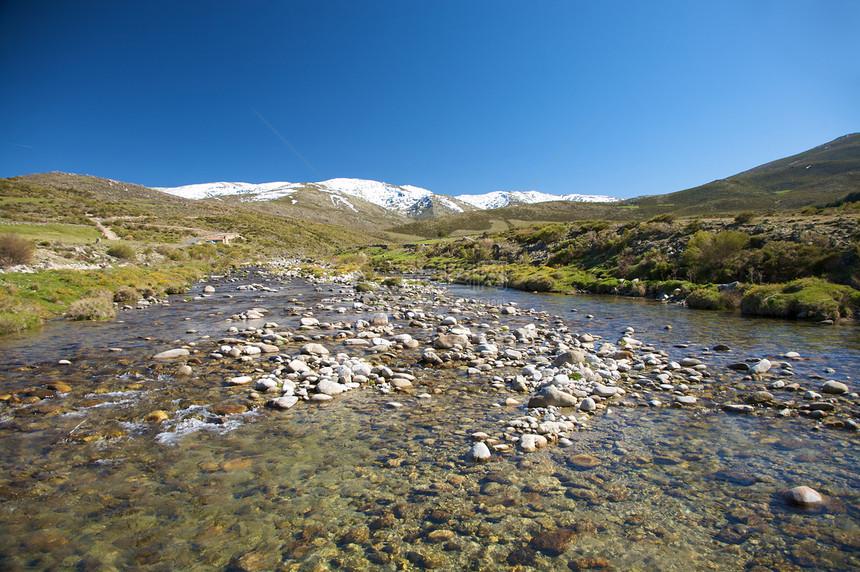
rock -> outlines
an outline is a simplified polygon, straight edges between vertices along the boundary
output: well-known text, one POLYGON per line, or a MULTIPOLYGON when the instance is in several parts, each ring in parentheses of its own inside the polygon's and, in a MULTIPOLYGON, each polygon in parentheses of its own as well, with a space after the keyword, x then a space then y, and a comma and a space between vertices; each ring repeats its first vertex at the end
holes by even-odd
POLYGON ((478 462, 485 462, 490 460, 492 455, 487 445, 482 441, 481 441, 474 444, 471 448, 469 452, 469 456, 471 460, 478 462))
POLYGON ((750 395, 747 399, 747 403, 754 404, 768 403, 774 400, 774 395, 767 391, 756 391, 750 395))
POLYGON ((615 387, 612 387, 601 384, 597 383, 599 384, 594 384, 591 394, 603 398, 614 397, 617 393, 619 388, 615 387))
POLYGON ((169 417, 165 411, 161 410, 156 410, 147 414, 144 419, 145 422, 153 424, 155 423, 159 423, 168 419, 169 417))
POLYGON ((182 348, 175 348, 177 349, 166 350, 154 355, 152 359, 172 359, 186 356, 190 355, 189 350, 182 348))
POLYGON ((252 376, 237 376, 227 380, 226 383, 233 386, 249 384, 252 380, 252 376))
POLYGON ((770 361, 766 358, 761 360, 752 366, 751 366, 749 371, 754 374, 762 374, 766 373, 771 369, 772 365, 770 361))
POLYGON ((175 372, 175 377, 188 377, 192 375, 193 371, 189 365, 185 364, 186 365, 179 366, 175 372))
POLYGON ((346 391, 347 387, 345 385, 326 379, 324 379, 319 381, 316 387, 317 394, 319 393, 331 396, 338 395, 346 391))
POLYGON ((728 368, 737 371, 750 371, 750 365, 744 362, 738 362, 736 363, 732 363, 727 365, 728 368))
POLYGON ((703 363, 701 359, 686 357, 688 358, 681 359, 679 363, 681 367, 694 367, 703 363))
POLYGON ((750 413, 754 412, 755 408, 751 405, 735 404, 723 404, 723 410, 733 413, 750 413))
POLYGON ((385 326, 389 324, 389 319, 386 313, 375 313, 370 319, 370 324, 373 326, 385 326))
POLYGON ((213 404, 210 408, 211 413, 220 416, 232 415, 246 412, 248 409, 245 405, 237 403, 221 403, 217 404, 213 404))
POLYGON ((579 408, 581 411, 590 412, 596 410, 597 406, 593 398, 587 397, 579 404, 579 408))
POLYGON ((300 351, 304 354, 313 355, 329 355, 329 350, 322 345, 318 343, 309 343, 302 346, 300 351))
POLYGON ((453 538, 457 534, 453 531, 448 529, 438 529, 434 530, 427 534, 427 539, 431 541, 436 543, 445 542, 453 538))
POLYGON ((310 401, 319 402, 327 402, 332 400, 333 396, 322 393, 316 393, 310 397, 310 401))
POLYGON ((574 364, 583 363, 586 359, 586 351, 573 349, 560 354, 553 359, 552 366, 555 367, 561 367, 567 364, 574 364))
POLYGON ((822 392, 828 394, 832 394, 837 395, 844 394, 849 392, 849 388, 846 384, 832 380, 828 380, 823 384, 822 388, 822 392))
POLYGON ((62 393, 67 393, 73 388, 64 382, 54 382, 47 385, 48 389, 62 393))
POLYGON ((730 351, 730 347, 724 344, 717 344, 712 348, 714 352, 715 351, 725 352, 730 351))
POLYGON ((523 451, 532 452, 547 445, 548 441, 543 435, 531 434, 525 434, 521 436, 520 446, 523 451))
POLYGON ((821 504, 824 500, 821 494, 815 490, 807 486, 797 486, 785 492, 784 495, 789 504, 801 507, 809 507, 821 504))
POLYGON ((279 398, 270 400, 265 404, 269 407, 282 410, 290 409, 292 407, 299 401, 298 397, 294 396, 284 396, 279 398))
POLYGON ((576 397, 563 391, 555 386, 550 385, 543 388, 529 400, 528 407, 530 408, 554 406, 559 407, 573 407, 577 405, 578 401, 576 397))
POLYGON ((574 530, 568 529, 557 529, 550 531, 543 531, 531 538, 529 545, 533 548, 549 556, 561 556, 565 551, 567 546, 574 538, 576 534, 574 530))
POLYGON ((693 396, 682 395, 682 396, 675 396, 675 402, 684 405, 695 405, 697 402, 697 398, 693 396))
POLYGON ((391 384, 398 389, 406 389, 411 387, 414 385, 408 379, 398 378, 400 377, 391 379, 391 384))
POLYGON ((451 349, 459 345, 461 348, 465 348, 469 346, 469 341, 467 336, 460 334, 441 334, 434 340, 433 344, 434 348, 441 349, 451 349))
POLYGON ((799 361, 803 359, 801 355, 797 352, 786 352, 783 357, 790 359, 794 361, 799 361))
POLYGON ((319 326, 319 320, 315 318, 309 317, 304 317, 300 319, 300 325, 306 327, 314 327, 319 326))
POLYGON ((206 285, 203 290, 204 293, 215 293, 215 291, 216 291, 214 287, 210 285, 206 285))
POLYGON ((569 463, 576 468, 581 469, 591 469, 599 466, 603 463, 598 458, 591 455, 583 454, 576 455, 572 455, 569 459, 569 463))
POLYGON ((520 404, 521 403, 517 400, 513 398, 507 397, 504 404, 507 406, 515 406, 520 404))
POLYGON ((287 369, 294 373, 301 373, 310 371, 310 368, 307 363, 299 359, 295 359, 290 361, 287 365, 287 369))

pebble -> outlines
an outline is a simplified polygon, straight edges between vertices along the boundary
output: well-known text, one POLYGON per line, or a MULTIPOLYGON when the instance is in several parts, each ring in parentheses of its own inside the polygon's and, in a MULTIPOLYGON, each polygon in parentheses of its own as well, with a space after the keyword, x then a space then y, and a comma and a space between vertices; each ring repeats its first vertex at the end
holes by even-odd
POLYGON ((177 349, 166 350, 156 354, 153 357, 153 359, 171 359, 190 355, 189 350, 184 348, 175 348, 177 349))
POLYGON ((683 396, 675 396, 675 402, 684 405, 695 405, 698 401, 695 396, 681 395, 683 396))
POLYGON ((797 486, 785 492, 784 495, 789 504, 800 507, 809 507, 818 505, 823 503, 823 497, 819 492, 807 486, 797 486))
POLYGON ((278 398, 274 399, 267 402, 267 406, 277 409, 285 410, 293 407, 299 400, 299 398, 295 396, 285 396, 278 398))
POLYGON ((849 388, 846 384, 832 380, 828 380, 823 384, 822 388, 822 392, 828 394, 832 394, 837 395, 844 394, 849 392, 849 388))
POLYGON ((492 456, 488 446, 482 441, 478 441, 471 448, 469 452, 469 456, 473 461, 480 462, 485 462, 490 460, 492 456))
POLYGON ((754 374, 763 374, 768 372, 772 368, 772 363, 766 358, 759 361, 750 367, 749 371, 754 374))

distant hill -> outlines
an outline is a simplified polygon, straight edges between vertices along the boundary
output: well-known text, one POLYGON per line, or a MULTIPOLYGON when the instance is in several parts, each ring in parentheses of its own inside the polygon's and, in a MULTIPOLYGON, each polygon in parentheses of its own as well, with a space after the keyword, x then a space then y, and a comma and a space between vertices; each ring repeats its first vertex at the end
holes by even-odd
POLYGON ((539 203, 561 201, 599 203, 609 203, 618 202, 620 199, 604 195, 589 195, 577 194, 555 195, 532 190, 530 191, 496 191, 488 193, 475 195, 459 195, 455 198, 484 210, 500 208, 508 206, 515 206, 539 203))
POLYGON ((634 198, 621 204, 634 206, 648 213, 669 212, 682 216, 706 216, 748 210, 764 212, 792 211, 808 206, 829 203, 860 189, 860 134, 851 134, 793 156, 768 163, 730 177, 693 188, 668 194, 634 198))

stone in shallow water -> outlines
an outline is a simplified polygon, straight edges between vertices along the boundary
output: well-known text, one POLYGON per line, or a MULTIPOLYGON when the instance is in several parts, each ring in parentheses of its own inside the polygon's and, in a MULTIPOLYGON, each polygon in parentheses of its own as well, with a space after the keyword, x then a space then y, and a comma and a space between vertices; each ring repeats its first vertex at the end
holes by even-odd
POLYGON ((533 548, 549 556, 558 556, 564 553, 568 545, 574 538, 576 534, 574 530, 568 529, 558 529, 549 531, 543 531, 539 533, 530 540, 529 545, 533 548))
POLYGON ((175 349, 167 350, 154 355, 152 359, 171 359, 190 355, 189 350, 182 348, 177 348, 175 349))
POLYGON ((163 421, 168 419, 168 415, 165 411, 161 410, 155 410, 146 415, 144 419, 146 423, 159 423, 163 421))
POLYGON ((253 380, 251 376, 237 376, 227 380, 226 383, 233 386, 240 385, 244 385, 249 383, 253 380))
POLYGON ((550 385, 543 388, 529 400, 528 407, 530 408, 554 406, 559 407, 572 407, 577 405, 578 401, 576 397, 553 386, 550 385))
POLYGON ((294 406, 298 401, 298 397, 294 396, 284 396, 279 398, 268 401, 266 405, 273 408, 278 409, 285 410, 290 408, 294 406))
POLYGON ((481 441, 474 444, 471 448, 469 452, 469 456, 473 461, 480 462, 484 462, 490 460, 491 456, 491 453, 487 445, 482 441, 481 441))
POLYGON ((684 395, 675 397, 675 402, 684 405, 695 405, 697 402, 697 398, 694 396, 690 396, 684 395))
POLYGON ((754 374, 762 374, 768 372, 772 366, 771 362, 767 359, 762 359, 750 368, 750 372, 754 374))
POLYGON ((822 495, 810 487, 806 486, 797 486, 785 492, 784 495, 787 501, 794 506, 806 507, 815 506, 822 503, 823 499, 822 495))
POLYGON ((574 455, 569 458, 569 463, 575 467, 581 469, 591 469, 599 466, 603 463, 599 459, 591 455, 585 454, 581 454, 577 455, 574 455))
POLYGON ((221 416, 238 414, 246 412, 248 409, 245 405, 238 403, 219 403, 211 406, 210 410, 213 414, 221 416))
POLYGON ((543 435, 531 434, 523 434, 520 441, 520 446, 523 451, 532 452, 547 445, 547 439, 543 435))
POLYGON ((318 355, 329 355, 329 350, 322 345, 318 343, 308 343, 301 347, 301 351, 303 354, 318 355))
POLYGON ((828 394, 841 394, 848 393, 849 389, 847 385, 843 383, 832 380, 827 380, 822 387, 822 392, 828 394))
POLYGON ((755 408, 751 405, 735 404, 726 404, 722 407, 725 411, 733 413, 750 413, 754 412, 755 408))
POLYGON ((579 408, 582 411, 588 412, 596 410, 597 406, 593 398, 587 397, 580 403, 579 408))

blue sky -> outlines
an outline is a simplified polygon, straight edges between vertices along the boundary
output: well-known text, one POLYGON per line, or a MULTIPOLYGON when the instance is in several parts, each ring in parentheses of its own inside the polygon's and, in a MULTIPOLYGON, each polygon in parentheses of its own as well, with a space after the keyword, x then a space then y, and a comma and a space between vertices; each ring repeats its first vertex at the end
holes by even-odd
POLYGON ((310 181, 349 176, 419 186, 444 194, 534 189, 546 192, 608 194, 622 198, 670 192, 710 182, 860 130, 860 3, 852 0, 676 2, 416 1, 72 2, 4 0, 0 6, 0 177, 55 170, 89 174, 151 186, 171 186, 214 181, 310 181))

